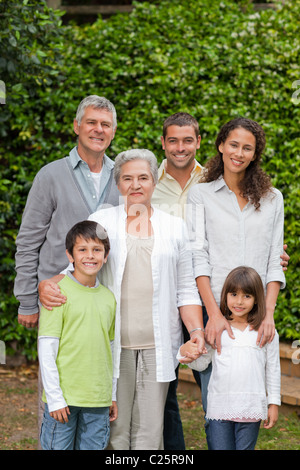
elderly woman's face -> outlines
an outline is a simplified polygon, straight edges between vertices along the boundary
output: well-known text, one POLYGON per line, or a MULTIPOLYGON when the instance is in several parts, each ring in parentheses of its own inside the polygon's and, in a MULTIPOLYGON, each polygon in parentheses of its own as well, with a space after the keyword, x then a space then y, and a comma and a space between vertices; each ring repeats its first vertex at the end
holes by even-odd
POLYGON ((128 162, 122 165, 118 187, 119 191, 126 200, 127 205, 138 204, 142 204, 146 206, 151 206, 151 199, 155 186, 148 161, 136 159, 128 162))

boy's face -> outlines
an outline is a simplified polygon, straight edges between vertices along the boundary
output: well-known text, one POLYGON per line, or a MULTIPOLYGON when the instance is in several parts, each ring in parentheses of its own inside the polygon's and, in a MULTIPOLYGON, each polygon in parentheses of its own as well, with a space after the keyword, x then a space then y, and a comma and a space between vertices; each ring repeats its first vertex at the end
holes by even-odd
POLYGON ((73 250, 73 255, 66 251, 69 261, 74 264, 74 274, 78 280, 85 278, 91 277, 95 277, 98 272, 102 267, 105 262, 106 264, 108 253, 105 257, 105 249, 103 244, 99 239, 93 240, 92 239, 86 240, 79 236, 76 240, 73 250), (76 276, 80 276, 80 279, 78 277, 76 276))

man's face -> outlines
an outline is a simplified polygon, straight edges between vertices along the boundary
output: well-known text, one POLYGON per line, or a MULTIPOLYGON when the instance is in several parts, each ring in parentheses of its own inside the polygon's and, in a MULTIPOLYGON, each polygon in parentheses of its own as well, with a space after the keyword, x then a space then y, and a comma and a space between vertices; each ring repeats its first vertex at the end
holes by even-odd
POLYGON ((113 117, 111 112, 105 109, 99 109, 89 106, 85 110, 85 112, 80 124, 74 119, 74 130, 78 137, 78 149, 79 153, 82 158, 86 155, 103 156, 106 150, 109 146, 114 137, 116 129, 113 128, 113 117))
POLYGON ((167 128, 167 133, 165 138, 161 137, 162 146, 165 151, 165 155, 167 160, 167 171, 173 169, 180 170, 191 170, 193 167, 197 149, 200 149, 201 136, 196 137, 195 131, 192 126, 182 126, 172 125, 167 128))

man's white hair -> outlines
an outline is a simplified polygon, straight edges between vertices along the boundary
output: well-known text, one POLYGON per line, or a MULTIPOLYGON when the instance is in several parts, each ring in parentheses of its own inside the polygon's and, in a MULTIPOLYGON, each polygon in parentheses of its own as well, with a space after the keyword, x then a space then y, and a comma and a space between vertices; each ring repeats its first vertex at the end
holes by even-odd
POLYGON ((76 116, 76 120, 79 126, 80 124, 86 108, 89 106, 99 109, 104 109, 112 113, 113 121, 113 129, 115 130, 117 126, 117 115, 116 110, 113 104, 107 99, 103 97, 101 97, 97 95, 90 95, 82 100, 77 109, 76 116))

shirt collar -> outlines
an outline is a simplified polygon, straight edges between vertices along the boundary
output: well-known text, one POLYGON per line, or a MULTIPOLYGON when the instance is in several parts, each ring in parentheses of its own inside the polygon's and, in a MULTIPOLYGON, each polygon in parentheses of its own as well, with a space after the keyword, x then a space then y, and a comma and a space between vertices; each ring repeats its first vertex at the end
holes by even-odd
MULTIPOLYGON (((79 155, 77 146, 70 151, 70 152, 69 156, 72 167, 74 169, 83 161, 79 155)), ((105 154, 104 153, 103 162, 103 166, 104 166, 109 170, 111 170, 114 166, 114 161, 113 161, 105 154)))

